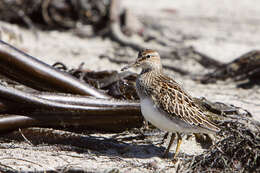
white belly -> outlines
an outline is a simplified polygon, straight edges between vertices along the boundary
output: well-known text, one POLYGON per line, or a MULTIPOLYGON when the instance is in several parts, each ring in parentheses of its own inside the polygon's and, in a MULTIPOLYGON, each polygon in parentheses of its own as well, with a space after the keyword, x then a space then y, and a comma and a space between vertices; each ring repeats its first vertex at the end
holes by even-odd
POLYGON ((141 99, 141 110, 142 114, 146 120, 158 128, 162 130, 168 131, 171 132, 193 133, 211 133, 213 132, 206 129, 193 126, 177 118, 172 118, 170 119, 166 117, 168 116, 164 114, 157 109, 151 99, 145 98, 143 99, 141 99))
POLYGON ((166 117, 160 112, 157 109, 154 105, 151 99, 146 98, 141 100, 141 109, 142 115, 143 115, 145 119, 158 128, 162 130, 165 130, 170 132, 183 131, 183 129, 177 124, 173 121, 172 121, 166 117))

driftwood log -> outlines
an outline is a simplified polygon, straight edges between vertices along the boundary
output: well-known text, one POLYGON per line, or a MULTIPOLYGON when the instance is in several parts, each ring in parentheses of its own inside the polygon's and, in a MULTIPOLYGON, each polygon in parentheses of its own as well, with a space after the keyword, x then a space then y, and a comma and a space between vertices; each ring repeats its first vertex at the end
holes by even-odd
POLYGON ((27 93, 11 88, 3 86, 0 86, 1 113, 3 114, 0 119, 0 132, 4 132, 10 130, 14 130, 18 128, 37 126, 44 127, 67 127, 71 126, 76 127, 85 127, 89 129, 110 130, 120 130, 140 126, 142 121, 139 103, 135 102, 128 102, 120 100, 111 99, 111 100, 93 98, 81 96, 66 95, 44 94, 39 95, 27 93))
POLYGON ((110 98, 107 95, 97 90, 85 83, 83 83, 69 75, 61 72, 42 62, 31 56, 0 40, 0 58, 1 62, 0 65, 1 69, 2 69, 0 73, 5 76, 23 84, 25 84, 33 88, 47 91, 51 91, 64 92, 78 94, 86 95, 90 95, 94 96, 98 98, 110 98))
POLYGON ((0 62, 2 69, 0 73, 4 76, 23 84, 26 84, 26 87, 31 87, 39 90, 34 90, 22 91, 8 86, 0 85, 0 110, 3 115, 1 117, 1 132, 18 129, 18 128, 35 126, 60 127, 70 126, 77 127, 85 127, 87 129, 112 130, 120 130, 135 127, 140 127, 142 124, 142 119, 138 102, 132 102, 114 99, 103 91, 97 89, 79 80, 68 73, 60 71, 32 57, 4 42, 0 40, 0 62), (53 91, 47 94, 41 91, 53 91), (68 94, 57 94, 57 92, 62 92, 68 94), (78 94, 76 95, 69 95, 68 93, 78 94))

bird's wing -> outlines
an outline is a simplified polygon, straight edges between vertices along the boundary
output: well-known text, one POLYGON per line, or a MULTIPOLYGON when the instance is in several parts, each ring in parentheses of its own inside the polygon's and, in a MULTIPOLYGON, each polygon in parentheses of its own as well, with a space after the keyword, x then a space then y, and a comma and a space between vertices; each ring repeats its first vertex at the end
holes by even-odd
POLYGON ((172 79, 167 76, 163 75, 160 75, 156 76, 154 84, 156 89, 150 90, 151 97, 157 107, 169 114, 169 115, 173 117, 177 117, 181 119, 187 123, 191 125, 198 126, 204 128, 205 128, 214 132, 218 132, 220 130, 214 123, 210 122, 199 106, 194 102, 191 96, 187 94, 179 84, 172 79))

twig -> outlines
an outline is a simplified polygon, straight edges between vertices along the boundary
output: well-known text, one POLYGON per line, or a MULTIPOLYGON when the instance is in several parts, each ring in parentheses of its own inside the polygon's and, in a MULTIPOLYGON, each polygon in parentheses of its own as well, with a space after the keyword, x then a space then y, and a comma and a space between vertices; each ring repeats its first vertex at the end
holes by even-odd
MULTIPOLYGON (((17 170, 7 165, 3 164, 0 162, 0 166, 2 166, 8 169, 10 169, 16 172, 17 172, 17 170)), ((0 171, 2 171, 1 169, 0 171)))
POLYGON ((27 143, 31 145, 32 147, 33 145, 33 143, 28 140, 24 135, 21 129, 19 127, 19 131, 21 135, 27 143))

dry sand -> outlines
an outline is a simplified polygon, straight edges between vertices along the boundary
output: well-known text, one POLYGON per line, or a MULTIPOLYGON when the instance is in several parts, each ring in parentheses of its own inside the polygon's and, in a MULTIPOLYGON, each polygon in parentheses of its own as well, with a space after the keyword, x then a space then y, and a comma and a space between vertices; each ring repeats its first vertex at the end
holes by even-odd
MULTIPOLYGON (((178 39, 184 38, 183 43, 188 46, 192 45, 201 52, 221 61, 228 62, 249 51, 259 48, 260 42, 260 1, 214 0, 210 1, 200 0, 186 1, 188 0, 164 0, 160 1, 138 0, 125 0, 122 5, 131 9, 140 19, 154 21, 164 27, 168 30, 169 37, 178 39)), ((56 170, 60 167, 77 167, 84 168, 90 172, 110 172, 114 169, 118 169, 121 172, 174 172, 179 163, 175 165, 168 159, 160 159, 164 149, 155 144, 159 142, 162 133, 154 137, 149 137, 144 141, 136 139, 132 141, 125 141, 126 150, 123 155, 115 148, 99 151, 87 150, 84 152, 80 152, 63 149, 58 145, 50 146, 47 144, 42 144, 35 146, 30 146, 26 142, 8 141, 0 141, 0 163, 12 167, 17 170, 24 171, 56 170), (15 160, 10 158, 25 159, 23 160, 15 160), (37 163, 39 165, 28 162, 29 161, 37 163)), ((107 54, 113 56, 115 44, 108 39, 102 39, 98 37, 92 38, 80 38, 68 32, 48 31, 37 31, 38 38, 30 31, 21 27, 0 22, 0 29, 2 27, 1 38, 32 55, 49 64, 59 61, 64 63, 72 67, 77 67, 81 62, 85 62, 85 68, 93 70, 118 70, 123 66, 111 62, 108 60, 99 58, 99 54, 107 54), (13 34, 7 32, 2 28, 7 28, 13 32, 13 34)), ((195 82, 186 77, 184 78, 169 71, 165 71, 180 83, 194 96, 199 97, 203 96, 212 101, 218 101, 235 105, 244 108, 251 112, 256 119, 260 120, 260 90, 258 86, 248 90, 244 89, 238 89, 234 83, 220 82, 216 84, 203 85, 195 82)), ((204 151, 193 138, 185 142, 181 147, 180 154, 198 154, 204 151)), ((86 135, 86 140, 90 136, 95 136, 101 140, 109 140, 114 134, 102 134, 97 133, 86 135)), ((130 49, 125 49, 125 58, 131 60, 136 56, 137 52, 130 49)), ((182 64, 186 69, 193 68, 195 64, 182 64)), ((119 137, 125 138, 129 135, 132 136, 136 134, 131 134, 119 133, 119 137)), ((165 60, 165 64, 171 64, 171 61, 165 60)))

